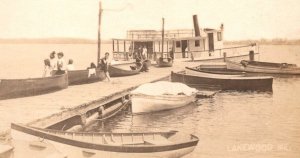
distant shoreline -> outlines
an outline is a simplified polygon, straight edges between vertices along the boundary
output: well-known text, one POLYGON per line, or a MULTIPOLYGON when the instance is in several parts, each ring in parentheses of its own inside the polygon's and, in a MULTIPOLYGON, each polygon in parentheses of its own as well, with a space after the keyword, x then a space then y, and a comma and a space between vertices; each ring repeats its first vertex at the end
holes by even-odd
MULTIPOLYGON (((0 44, 97 44, 97 40, 90 39, 76 38, 51 38, 35 39, 25 38, 22 38, 18 39, 0 39, 0 44)), ((263 45, 300 45, 300 39, 288 40, 290 39, 261 39, 259 40, 240 40, 224 41, 225 46, 226 45, 243 45, 253 43, 257 43, 263 45)), ((106 39, 101 41, 101 43, 106 44, 112 44, 112 41, 106 39)))
MULTIPOLYGON (((0 44, 97 44, 97 40, 88 39, 74 38, 51 38, 37 39, 33 39, 22 38, 18 39, 0 39, 0 44)), ((101 43, 108 44, 112 43, 111 40, 102 40, 101 43)))
POLYGON ((247 44, 256 43, 262 45, 300 45, 300 39, 292 39, 294 40, 288 39, 261 39, 259 40, 244 40, 228 41, 224 41, 224 44, 227 45, 243 45, 247 44))

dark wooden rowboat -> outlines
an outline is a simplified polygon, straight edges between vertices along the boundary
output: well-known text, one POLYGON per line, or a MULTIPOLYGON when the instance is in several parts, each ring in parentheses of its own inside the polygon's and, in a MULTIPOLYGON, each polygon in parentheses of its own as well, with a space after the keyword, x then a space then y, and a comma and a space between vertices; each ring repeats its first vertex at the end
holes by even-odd
MULTIPOLYGON (((154 132, 132 133, 103 133, 95 132, 97 133, 87 132, 68 132, 57 130, 44 129, 11 123, 11 134, 14 141, 27 141, 28 145, 24 145, 23 148, 27 148, 28 152, 34 148, 39 148, 50 149, 50 145, 54 146, 54 148, 59 149, 68 157, 111 157, 115 158, 128 157, 159 157, 176 158, 181 157, 193 151, 199 140, 196 136, 192 135, 180 134, 176 131, 164 132, 154 132), (36 140, 44 140, 38 142, 36 140)), ((40 150, 38 154, 42 154, 42 152, 46 152, 46 150, 40 150)))
POLYGON ((129 76, 139 74, 141 70, 144 67, 141 64, 139 65, 136 64, 135 66, 131 66, 127 64, 125 64, 123 65, 113 65, 109 67, 109 70, 108 70, 111 77, 116 77, 129 76), (126 66, 127 69, 123 69, 122 67, 123 67, 126 66))
POLYGON ((273 79, 274 78, 265 76, 266 77, 241 77, 226 75, 222 75, 203 73, 196 75, 187 74, 186 72, 181 72, 177 73, 171 72, 171 81, 174 82, 181 82, 193 87, 200 88, 216 89, 225 90, 234 90, 245 91, 249 90, 262 91, 272 91, 272 87, 273 79))
POLYGON ((252 73, 273 74, 278 74, 295 75, 299 75, 300 73, 300 67, 296 67, 298 66, 294 64, 282 63, 274 63, 268 62, 250 61, 244 60, 239 63, 231 61, 226 61, 227 67, 228 69, 232 70, 248 72, 252 73))
POLYGON ((106 77, 104 71, 98 68, 96 69, 78 70, 68 71, 68 75, 69 85, 76 85, 80 84, 91 83, 104 80, 106 77))
POLYGON ((173 63, 173 59, 171 58, 158 58, 156 62, 157 62, 158 67, 172 67, 173 63))
POLYGON ((68 77, 65 73, 64 75, 59 75, 50 77, 40 78, 19 79, 4 79, 0 80, 0 100, 14 98, 31 96, 43 94, 59 90, 64 89, 68 87, 68 77))

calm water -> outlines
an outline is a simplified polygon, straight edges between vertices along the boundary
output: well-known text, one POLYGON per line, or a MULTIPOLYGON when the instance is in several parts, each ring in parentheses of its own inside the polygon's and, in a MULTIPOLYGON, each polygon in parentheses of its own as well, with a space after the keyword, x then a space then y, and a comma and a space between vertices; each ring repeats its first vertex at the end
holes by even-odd
MULTIPOLYGON (((193 153, 185 157, 191 158, 206 157, 260 157, 264 158, 269 157, 292 157, 296 158, 300 157, 300 98, 298 98, 300 93, 300 77, 293 77, 291 78, 275 78, 273 85, 273 93, 241 92, 221 92, 211 99, 200 100, 197 104, 193 104, 182 108, 169 111, 158 112, 153 114, 141 115, 133 115, 125 113, 105 122, 104 125, 96 124, 90 127, 89 131, 143 131, 176 130, 189 134, 191 133, 196 135, 200 138, 200 142, 193 153)), ((262 53, 259 57, 259 60, 279 62, 288 62, 300 65, 300 46, 263 46, 259 48, 262 53)))
MULTIPOLYGON (((100 131, 141 131, 178 130, 185 133, 198 135, 200 141, 194 152, 186 157, 191 158, 205 157, 209 158, 222 157, 261 157, 265 158, 282 157, 296 158, 300 157, 300 98, 298 98, 300 93, 300 77, 294 78, 275 78, 273 85, 273 93, 240 92, 224 92, 217 94, 214 98, 201 100, 196 104, 191 105, 178 109, 145 115, 137 115, 133 116, 125 113, 107 121, 104 124, 104 128, 96 124, 91 126, 89 130, 100 131)), ((96 57, 96 45, 9 45, 0 45, 1 52, 0 65, 0 78, 7 78, 41 76, 43 68, 43 59, 48 57, 49 52, 53 50, 62 51, 66 53, 66 59, 70 58, 74 59, 77 68, 86 68, 91 61, 95 61, 96 57)), ((264 61, 285 62, 295 63, 300 65, 300 46, 261 46, 259 59, 264 61)), ((103 51, 108 51, 111 47, 107 45, 103 47, 103 51)), ((82 94, 74 92, 74 97, 82 94)))

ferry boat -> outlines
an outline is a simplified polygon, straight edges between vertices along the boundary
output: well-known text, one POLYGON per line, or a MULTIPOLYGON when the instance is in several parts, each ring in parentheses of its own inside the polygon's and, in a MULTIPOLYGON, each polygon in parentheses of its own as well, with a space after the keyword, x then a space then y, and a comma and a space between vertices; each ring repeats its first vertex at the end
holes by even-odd
POLYGON ((224 30, 224 26, 222 23, 218 29, 210 28, 200 28, 198 24, 197 16, 195 14, 193 17, 194 29, 159 30, 128 30, 126 39, 118 39, 116 38, 112 39, 113 51, 113 58, 118 61, 123 60, 128 61, 135 58, 136 55, 140 48, 147 47, 147 58, 151 60, 156 61, 160 57, 166 58, 172 56, 175 60, 192 61, 223 60, 224 56, 227 58, 236 58, 240 60, 247 59, 250 51, 255 51, 255 54, 258 54, 258 47, 256 47, 256 44, 251 44, 243 46, 225 47, 223 43, 224 30), (164 41, 161 37, 164 31, 164 41))

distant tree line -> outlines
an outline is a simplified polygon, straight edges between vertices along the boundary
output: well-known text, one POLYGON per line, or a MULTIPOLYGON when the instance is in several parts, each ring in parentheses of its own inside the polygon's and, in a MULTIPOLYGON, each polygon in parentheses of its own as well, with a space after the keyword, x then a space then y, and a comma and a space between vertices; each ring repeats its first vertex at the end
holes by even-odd
MULTIPOLYGON (((97 40, 90 39, 76 38, 45 38, 39 39, 23 38, 20 38, 16 39, 0 39, 0 43, 4 43, 19 44, 25 43, 26 44, 97 44, 97 40)), ((111 43, 111 40, 102 40, 101 43, 111 43)))
POLYGON ((229 41, 224 41, 224 44, 234 45, 239 44, 239 45, 241 44, 245 44, 256 43, 266 45, 300 45, 300 39, 288 39, 282 38, 266 39, 263 38, 259 40, 245 40, 229 41))

